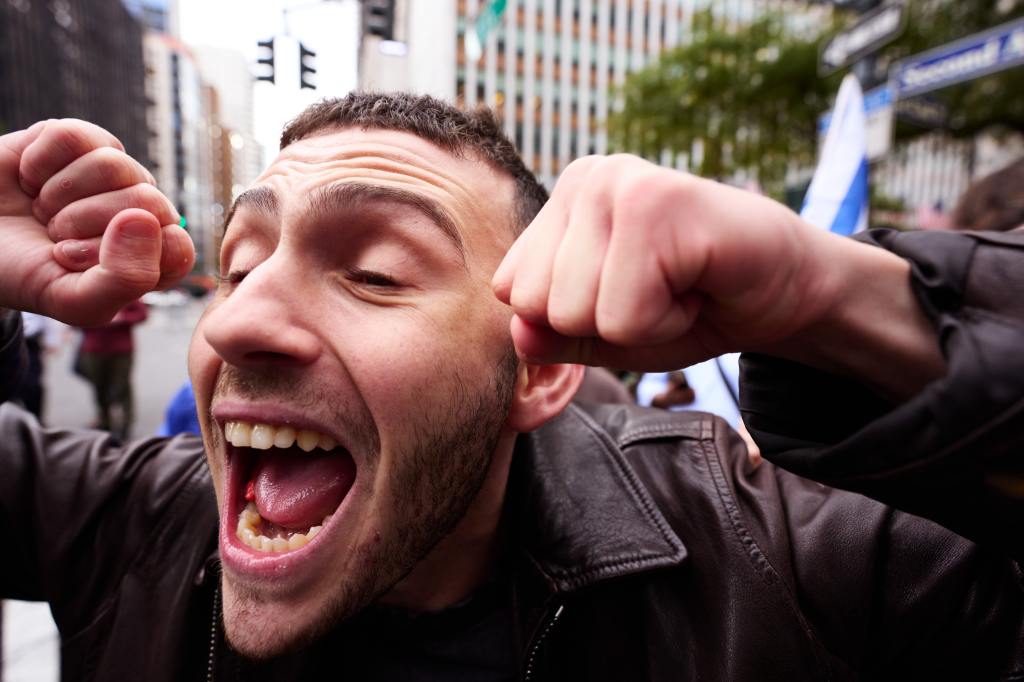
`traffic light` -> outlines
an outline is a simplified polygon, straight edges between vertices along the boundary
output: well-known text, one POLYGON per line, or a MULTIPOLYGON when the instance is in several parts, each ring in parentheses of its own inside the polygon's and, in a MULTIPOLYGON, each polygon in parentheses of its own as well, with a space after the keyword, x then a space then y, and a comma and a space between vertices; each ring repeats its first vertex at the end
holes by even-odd
POLYGON ((299 57, 300 69, 300 89, 316 89, 316 85, 307 80, 307 75, 314 74, 318 72, 312 65, 313 60, 316 56, 315 52, 306 48, 300 41, 299 45, 300 51, 299 57))
POLYGON ((265 52, 266 56, 262 55, 258 58, 257 63, 269 67, 268 75, 261 75, 257 77, 257 81, 267 81, 271 83, 275 83, 275 66, 274 43, 274 38, 263 41, 258 41, 258 47, 265 52))
POLYGON ((385 40, 394 40, 394 26, 395 4, 394 0, 365 0, 363 17, 364 33, 377 36, 385 40))

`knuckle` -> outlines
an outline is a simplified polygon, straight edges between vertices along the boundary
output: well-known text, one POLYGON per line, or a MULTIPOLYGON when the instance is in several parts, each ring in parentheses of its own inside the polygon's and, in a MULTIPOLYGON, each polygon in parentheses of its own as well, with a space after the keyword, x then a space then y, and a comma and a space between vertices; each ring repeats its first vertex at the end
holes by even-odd
POLYGON ((166 197, 154 186, 145 182, 139 182, 127 188, 128 196, 128 207, 140 208, 149 212, 159 218, 166 215, 168 208, 168 203, 166 197))
POLYGON ((80 238, 78 223, 73 210, 69 208, 65 208, 50 219, 48 230, 51 239, 58 241, 75 238, 80 238))
POLYGON ((624 165, 631 165, 635 163, 639 160, 639 157, 628 153, 618 152, 607 157, 608 163, 617 167, 624 165))
POLYGON ((546 318, 547 314, 547 296, 535 290, 528 290, 524 287, 514 287, 511 293, 510 300, 510 304, 515 313, 528 320, 542 320, 546 318))
POLYGON ((153 289, 160 279, 161 273, 158 261, 149 255, 118 253, 117 262, 105 268, 111 280, 121 290, 127 292, 141 293, 153 289))
POLYGON ((129 186, 137 182, 132 160, 122 152, 110 147, 104 147, 95 150, 91 153, 94 157, 92 170, 99 176, 107 189, 129 186))
POLYGON ((587 186, 587 182, 594 168, 598 167, 604 157, 592 155, 575 159, 564 169, 555 187, 553 195, 570 198, 576 195, 587 186))
POLYGON ((624 176, 617 185, 616 201, 629 211, 629 217, 635 220, 656 217, 667 212, 678 211, 686 199, 686 188, 678 182, 675 172, 662 169, 637 169, 638 172, 632 172, 624 176))
POLYGON ((19 175, 26 184, 30 186, 35 190, 39 190, 43 186, 45 177, 45 172, 39 161, 38 155, 33 155, 25 154, 22 157, 19 169, 19 175))
POLYGON ((626 174, 621 183, 622 191, 630 195, 637 196, 647 195, 656 192, 658 188, 657 177, 657 173, 646 172, 641 169, 631 168, 629 173, 626 174))
POLYGON ((51 188, 50 185, 44 185, 34 202, 35 215, 42 221, 47 221, 58 212, 61 206, 60 199, 58 195, 63 188, 51 188))
POLYGON ((631 320, 617 311, 606 311, 599 305, 596 316, 596 324, 598 336, 611 344, 627 346, 635 344, 639 337, 637 325, 631 320))
POLYGON ((579 157, 568 164, 562 173, 574 176, 578 174, 585 174, 604 157, 596 155, 590 155, 579 157))
POLYGON ((124 289, 134 291, 145 291, 155 287, 160 278, 160 272, 158 268, 147 262, 138 261, 133 264, 129 262, 125 264, 134 266, 120 269, 115 275, 118 282, 124 289))
POLYGON ((87 152, 92 148, 89 139, 84 122, 74 119, 61 119, 48 126, 45 131, 49 138, 48 142, 59 150, 64 152, 71 157, 77 157, 87 152))
POLYGON ((559 305, 553 301, 549 303, 548 318, 550 326, 556 331, 566 336, 577 337, 591 336, 593 332, 593 315, 586 312, 559 305))

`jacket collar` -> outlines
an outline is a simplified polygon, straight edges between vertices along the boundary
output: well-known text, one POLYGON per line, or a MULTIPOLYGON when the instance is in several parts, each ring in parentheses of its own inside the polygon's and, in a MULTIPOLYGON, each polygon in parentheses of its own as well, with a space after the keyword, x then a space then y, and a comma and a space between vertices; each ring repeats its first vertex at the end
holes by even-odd
POLYGON ((518 439, 509 494, 510 507, 518 524, 519 544, 552 592, 570 592, 604 580, 680 564, 688 557, 686 548, 664 518, 612 439, 590 416, 572 404, 560 416, 537 431, 518 439))

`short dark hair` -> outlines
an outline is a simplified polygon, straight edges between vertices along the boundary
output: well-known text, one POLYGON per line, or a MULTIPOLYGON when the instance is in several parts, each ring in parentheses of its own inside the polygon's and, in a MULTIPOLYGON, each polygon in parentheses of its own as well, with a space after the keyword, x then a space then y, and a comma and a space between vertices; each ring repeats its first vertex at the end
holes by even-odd
POLYGON ((1024 157, 1002 169, 987 176, 971 185, 959 201, 953 213, 953 224, 958 229, 970 230, 1007 231, 1024 225, 1024 157))
POLYGON ((409 132, 459 156, 474 154, 495 168, 510 175, 515 182, 516 198, 516 214, 512 222, 516 235, 526 228, 547 200, 548 192, 523 162, 511 141, 506 137, 494 113, 488 108, 483 106, 471 111, 465 111, 434 97, 400 92, 392 93, 353 92, 341 98, 328 98, 311 105, 284 128, 280 143, 281 150, 297 141, 324 131, 351 127, 409 132))

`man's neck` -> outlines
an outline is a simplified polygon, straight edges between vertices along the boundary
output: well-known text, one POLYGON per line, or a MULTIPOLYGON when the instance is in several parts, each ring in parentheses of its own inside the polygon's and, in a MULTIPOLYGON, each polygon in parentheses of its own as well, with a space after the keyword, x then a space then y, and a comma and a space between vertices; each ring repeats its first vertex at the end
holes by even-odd
POLYGON ((462 519, 400 582, 380 599, 378 603, 419 611, 438 611, 460 602, 493 575, 496 563, 502 554, 504 539, 500 529, 512 454, 516 434, 509 432, 503 435, 497 446, 485 479, 462 519))

